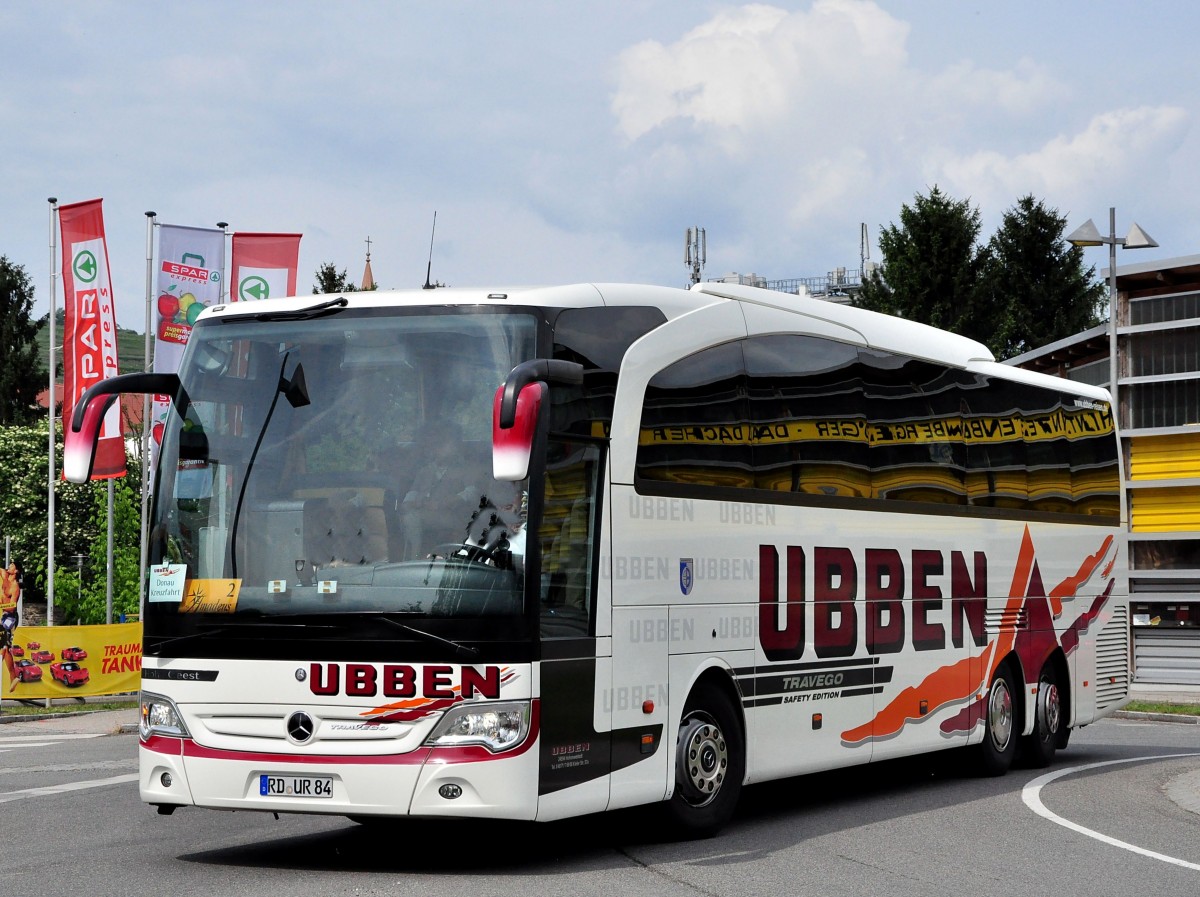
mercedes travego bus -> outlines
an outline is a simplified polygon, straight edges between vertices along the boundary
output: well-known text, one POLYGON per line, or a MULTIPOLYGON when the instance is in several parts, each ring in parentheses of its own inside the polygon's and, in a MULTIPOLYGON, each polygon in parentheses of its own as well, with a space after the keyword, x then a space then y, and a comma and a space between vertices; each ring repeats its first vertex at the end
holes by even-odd
POLYGON ((538 289, 371 292, 216 305, 197 320, 178 373, 125 374, 90 388, 67 426, 66 476, 86 480, 98 423, 119 392, 151 392, 172 402, 157 461, 148 531, 140 733, 140 796, 166 814, 180 807, 344 815, 363 822, 398 817, 486 817, 541 821, 656 802, 684 832, 710 835, 729 820, 743 785, 905 755, 955 749, 988 774, 1002 774, 1017 756, 1045 766, 1072 732, 1123 706, 1130 682, 1126 549, 1117 434, 1107 391, 998 364, 981 344, 922 325, 792 294, 704 282, 687 289, 597 283, 538 289))

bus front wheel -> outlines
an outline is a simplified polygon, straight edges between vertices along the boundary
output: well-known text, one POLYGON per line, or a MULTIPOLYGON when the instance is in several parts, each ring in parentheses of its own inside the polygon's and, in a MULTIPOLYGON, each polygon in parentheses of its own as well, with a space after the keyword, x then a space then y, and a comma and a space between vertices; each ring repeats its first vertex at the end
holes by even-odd
POLYGON ((684 834, 693 837, 708 837, 717 833, 731 818, 738 802, 745 773, 744 739, 739 718, 731 700, 725 692, 710 685, 699 685, 689 698, 682 717, 677 741, 674 794, 667 804, 667 811, 673 825, 684 834))
POLYGON ((987 695, 984 710, 985 733, 983 741, 978 747, 979 765, 981 774, 991 776, 1000 776, 1005 774, 1012 764, 1019 733, 1015 701, 1018 694, 1010 665, 1004 661, 996 670, 987 695))

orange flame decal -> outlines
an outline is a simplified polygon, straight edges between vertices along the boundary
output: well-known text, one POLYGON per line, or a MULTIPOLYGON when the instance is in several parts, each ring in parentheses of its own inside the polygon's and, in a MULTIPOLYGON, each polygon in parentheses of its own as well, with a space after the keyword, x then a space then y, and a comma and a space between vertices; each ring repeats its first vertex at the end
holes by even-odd
MULTIPOLYGON (((461 684, 450 687, 454 697, 445 697, 431 698, 422 696, 401 700, 360 712, 360 716, 375 722, 413 721, 434 712, 442 710, 462 701, 461 684)), ((509 682, 517 675, 509 666, 501 669, 500 680, 502 684, 509 682)))
MULTIPOLYGON (((1080 587, 1088 580, 1107 554, 1114 541, 1113 536, 1109 535, 1095 554, 1088 556, 1080 566, 1075 575, 1067 578, 1050 592, 1051 607, 1056 618, 1062 614, 1062 596, 1075 596, 1080 587)), ((1110 572, 1115 562, 1115 555, 1107 568, 1110 572)))

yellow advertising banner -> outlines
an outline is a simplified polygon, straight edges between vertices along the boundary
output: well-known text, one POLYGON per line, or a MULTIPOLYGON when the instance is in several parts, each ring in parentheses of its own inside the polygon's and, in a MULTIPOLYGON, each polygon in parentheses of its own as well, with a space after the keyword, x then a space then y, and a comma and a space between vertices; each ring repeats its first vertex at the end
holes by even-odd
POLYGON ((0 678, 1 697, 16 699, 79 697, 90 695, 106 695, 138 692, 141 686, 142 626, 140 622, 106 625, 37 627, 18 626, 13 633, 12 644, 0 650, 3 655, 0 678))

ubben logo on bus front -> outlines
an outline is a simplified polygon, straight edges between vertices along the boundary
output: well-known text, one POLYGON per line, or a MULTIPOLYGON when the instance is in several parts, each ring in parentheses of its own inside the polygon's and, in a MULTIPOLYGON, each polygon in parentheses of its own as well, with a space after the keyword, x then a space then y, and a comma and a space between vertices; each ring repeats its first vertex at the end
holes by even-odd
POLYGON ((429 664, 420 667, 404 664, 336 663, 313 663, 309 667, 307 679, 311 693, 320 696, 344 696, 348 698, 395 698, 394 702, 365 711, 360 715, 374 722, 411 721, 464 700, 500 698, 502 687, 514 679, 517 672, 505 667, 491 665, 480 667, 429 664))

